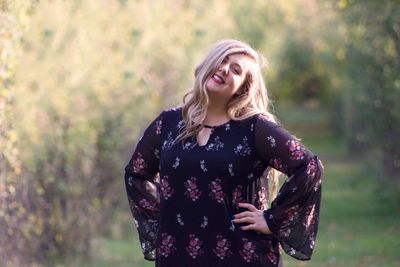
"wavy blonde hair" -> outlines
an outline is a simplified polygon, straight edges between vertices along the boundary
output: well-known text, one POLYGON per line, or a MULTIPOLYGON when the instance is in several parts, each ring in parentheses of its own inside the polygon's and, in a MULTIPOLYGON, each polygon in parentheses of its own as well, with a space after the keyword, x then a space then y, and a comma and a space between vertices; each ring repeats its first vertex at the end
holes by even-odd
MULTIPOLYGON (((226 109, 229 117, 233 120, 242 120, 257 114, 263 114, 270 120, 276 122, 278 121, 275 115, 270 112, 269 108, 271 104, 267 92, 261 70, 266 64, 264 57, 253 49, 250 45, 240 41, 231 39, 227 39, 214 44, 203 61, 199 64, 195 70, 195 82, 193 88, 183 96, 182 113, 183 119, 185 123, 176 141, 183 140, 192 136, 196 136, 203 128, 209 102, 209 98, 206 87, 206 83, 226 57, 233 54, 242 54, 247 56, 253 60, 254 64, 252 63, 243 83, 238 90, 238 93, 233 95, 228 101, 226 105, 226 109)), ((280 172, 272 168, 269 173, 270 177, 271 191, 271 195, 270 200, 276 197, 280 172)))

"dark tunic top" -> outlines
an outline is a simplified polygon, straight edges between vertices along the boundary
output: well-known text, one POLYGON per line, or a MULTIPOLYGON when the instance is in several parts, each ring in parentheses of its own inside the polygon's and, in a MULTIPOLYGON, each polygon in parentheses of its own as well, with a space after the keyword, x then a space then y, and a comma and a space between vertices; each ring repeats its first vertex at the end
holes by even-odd
POLYGON ((280 125, 269 120, 262 113, 240 121, 231 120, 221 125, 213 127, 208 142, 203 146, 198 146, 195 136, 175 144, 174 140, 183 126, 182 108, 173 108, 162 112, 146 129, 125 169, 125 181, 130 207, 134 218, 145 259, 156 260, 156 266, 168 267, 191 266, 278 266, 280 254, 279 247, 296 259, 309 260, 313 251, 318 228, 321 196, 321 181, 323 174, 323 166, 321 161, 291 134, 280 125), (233 215, 246 210, 237 206, 239 202, 252 203, 256 208, 264 210, 264 216, 273 234, 269 235, 250 230, 243 230, 239 227, 248 223, 237 224, 232 222, 233 215), (273 167, 288 176, 269 209, 267 201, 268 179, 265 174, 273 167))

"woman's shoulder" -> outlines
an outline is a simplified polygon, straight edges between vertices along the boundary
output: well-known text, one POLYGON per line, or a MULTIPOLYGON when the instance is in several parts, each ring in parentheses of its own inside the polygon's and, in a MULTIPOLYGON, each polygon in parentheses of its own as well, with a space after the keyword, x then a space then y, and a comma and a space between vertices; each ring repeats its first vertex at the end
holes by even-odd
POLYGON ((170 107, 165 109, 161 112, 163 115, 170 116, 177 115, 181 114, 182 110, 182 107, 181 106, 177 106, 175 107, 170 107))
POLYGON ((179 124, 182 119, 182 107, 178 106, 176 107, 170 107, 163 110, 160 115, 163 125, 167 128, 175 127, 178 123, 179 124))
POLYGON ((259 113, 254 116, 255 124, 256 122, 257 126, 266 127, 278 127, 282 126, 280 122, 275 120, 272 116, 271 114, 265 113, 259 113))
POLYGON ((271 115, 266 113, 261 112, 250 116, 244 119, 240 120, 241 124, 251 124, 264 127, 274 127, 281 126, 279 122, 274 121, 274 120, 271 115))

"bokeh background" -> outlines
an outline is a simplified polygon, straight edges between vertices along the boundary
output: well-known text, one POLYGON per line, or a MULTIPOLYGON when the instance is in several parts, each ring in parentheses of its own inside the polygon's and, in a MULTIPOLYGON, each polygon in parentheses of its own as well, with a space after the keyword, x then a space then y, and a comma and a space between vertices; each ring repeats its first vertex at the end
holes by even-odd
POLYGON ((321 220, 316 246, 312 260, 308 262, 295 261, 285 254, 284 266, 400 266, 400 185, 400 1, 346 0, 229 1, 151 0, 0 0, 0 266, 135 266, 142 267, 155 265, 143 259, 124 188, 123 169, 145 127, 162 109, 177 105, 194 80, 193 71, 212 43, 223 38, 236 38, 250 43, 268 59, 269 64, 264 73, 267 86, 274 105, 275 112, 286 128, 298 137, 321 158, 325 166, 321 220))

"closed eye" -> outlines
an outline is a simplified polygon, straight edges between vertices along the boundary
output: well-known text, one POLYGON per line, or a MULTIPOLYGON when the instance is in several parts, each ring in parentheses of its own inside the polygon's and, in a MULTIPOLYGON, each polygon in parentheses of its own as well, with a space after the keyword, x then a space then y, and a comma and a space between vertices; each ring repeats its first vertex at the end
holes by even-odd
POLYGON ((235 74, 240 75, 240 71, 236 68, 234 68, 233 71, 235 74))
POLYGON ((234 64, 233 69, 233 73, 237 74, 235 75, 240 75, 242 71, 242 70, 238 64, 234 64))

